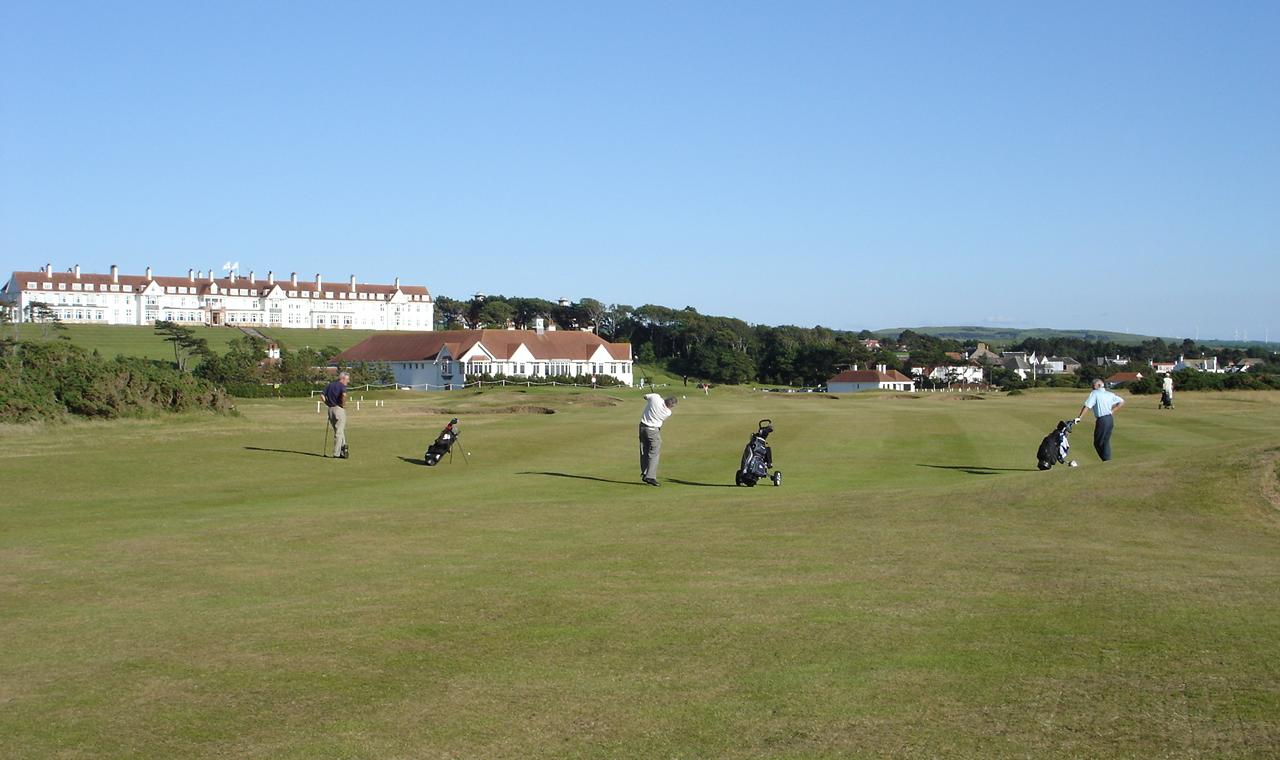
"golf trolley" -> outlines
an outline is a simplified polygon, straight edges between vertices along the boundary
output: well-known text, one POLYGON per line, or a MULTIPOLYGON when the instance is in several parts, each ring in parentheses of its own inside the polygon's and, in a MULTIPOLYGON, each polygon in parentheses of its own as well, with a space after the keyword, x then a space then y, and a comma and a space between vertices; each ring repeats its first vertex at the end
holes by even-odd
POLYGON ((768 436, 774 430, 771 420, 763 419, 759 421, 757 430, 753 433, 743 453, 740 467, 735 474, 735 485, 754 487, 761 478, 767 478, 776 486, 781 486, 782 472, 775 470, 771 476, 768 469, 773 468, 772 451, 766 440, 768 436))
POLYGON ((451 450, 460 434, 456 427, 459 419, 453 418, 445 426, 435 440, 427 449, 424 455, 425 465, 430 466, 436 466, 447 452, 452 457, 451 450))
MULTIPOLYGON (((1056 428, 1042 440, 1037 453, 1037 466, 1039 470, 1049 470, 1056 464, 1068 463, 1070 447, 1068 436, 1075 424, 1075 420, 1059 421, 1056 428)), ((1070 466, 1075 466, 1075 462, 1071 462, 1070 466)))

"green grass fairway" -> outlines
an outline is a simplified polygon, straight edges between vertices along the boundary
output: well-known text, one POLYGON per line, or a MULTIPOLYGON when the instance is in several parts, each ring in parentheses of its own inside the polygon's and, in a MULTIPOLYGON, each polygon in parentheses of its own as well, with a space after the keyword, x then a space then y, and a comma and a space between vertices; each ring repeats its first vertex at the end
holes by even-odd
POLYGON ((1157 412, 1155 398, 1134 397, 1117 419, 1114 462, 1099 464, 1090 447, 1091 421, 1072 437, 1080 468, 1035 472, 1034 449, 1056 421, 1078 411, 1084 392, 1033 392, 1014 397, 776 394, 716 389, 706 398, 690 389, 665 429, 659 489, 637 483, 638 390, 377 393, 387 406, 350 412, 351 461, 322 458, 323 420, 308 399, 241 402, 241 416, 0 428, 0 754, 7 758, 785 758, 902 757, 1265 758, 1280 750, 1280 393, 1180 394, 1175 412, 1157 412), (772 417, 783 486, 731 487, 741 449, 760 417, 772 417), (426 469, 419 457, 450 414, 461 417, 463 456, 426 469))
MULTIPOLYGON (((48 329, 48 340, 65 334, 74 344, 97 350, 105 357, 120 355, 156 359, 173 359, 173 347, 148 326, 68 324, 63 331, 48 329)), ((294 351, 307 345, 317 349, 330 346, 346 349, 379 332, 371 330, 337 330, 270 328, 257 328, 259 332, 278 342, 282 346, 294 351)), ((198 327, 194 328, 197 336, 207 340, 211 349, 224 354, 231 340, 245 335, 240 329, 232 327, 198 327)), ((12 337, 16 326, 17 337, 28 340, 45 340, 43 325, 27 323, 4 329, 3 335, 12 337)))
MULTIPOLYGON (((2 334, 13 337, 13 329, 17 327, 17 337, 26 340, 55 340, 64 335, 74 344, 89 349, 97 349, 102 356, 110 358, 119 355, 172 361, 174 357, 173 346, 155 332, 154 327, 121 325, 99 325, 77 324, 64 325, 65 330, 48 329, 46 338, 44 325, 26 323, 6 328, 2 334)), ((211 349, 220 353, 226 352, 229 340, 245 335, 239 329, 218 327, 195 327, 196 335, 207 340, 211 349)))

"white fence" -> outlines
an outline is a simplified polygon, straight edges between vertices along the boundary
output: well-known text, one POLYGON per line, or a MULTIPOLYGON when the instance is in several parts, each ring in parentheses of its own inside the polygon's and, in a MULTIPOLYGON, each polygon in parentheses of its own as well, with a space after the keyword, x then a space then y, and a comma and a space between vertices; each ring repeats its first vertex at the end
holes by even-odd
MULTIPOLYGON (((503 379, 504 380, 478 381, 441 385, 423 383, 410 385, 390 384, 369 384, 348 386, 348 392, 359 390, 369 391, 374 390, 458 390, 470 388, 497 387, 570 387, 603 389, 608 388, 628 389, 633 388, 667 388, 667 384, 646 384, 635 386, 604 385, 587 383, 565 383, 553 381, 544 382, 503 379)), ((313 390, 310 395, 322 394, 323 390, 313 390)))

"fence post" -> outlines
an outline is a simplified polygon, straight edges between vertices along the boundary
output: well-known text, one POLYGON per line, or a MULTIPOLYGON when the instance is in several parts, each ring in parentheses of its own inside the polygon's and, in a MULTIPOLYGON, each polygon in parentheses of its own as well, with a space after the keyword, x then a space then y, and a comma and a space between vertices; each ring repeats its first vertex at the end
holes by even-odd
POLYGON ((321 402, 317 400, 316 405, 316 413, 321 413, 321 402))

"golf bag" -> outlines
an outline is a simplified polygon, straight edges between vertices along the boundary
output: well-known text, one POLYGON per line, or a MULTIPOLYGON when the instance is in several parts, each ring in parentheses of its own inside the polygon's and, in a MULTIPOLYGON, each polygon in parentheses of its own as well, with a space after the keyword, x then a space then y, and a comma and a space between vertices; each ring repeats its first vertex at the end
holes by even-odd
POLYGON ((1043 470, 1049 470, 1056 464, 1066 463, 1069 455, 1070 447, 1068 436, 1074 426, 1075 420, 1069 421, 1060 421, 1055 429, 1042 440, 1037 453, 1038 469, 1043 470))
POLYGON ((1173 409, 1172 395, 1166 390, 1162 390, 1161 394, 1160 405, 1158 408, 1163 409, 1173 409))
POLYGON ((781 471, 776 471, 770 476, 769 469, 773 468, 772 451, 766 440, 769 434, 773 432, 771 420, 765 419, 758 422, 758 428, 752 435, 743 452, 740 468, 735 474, 735 485, 753 487, 762 478, 769 478, 776 487, 781 485, 782 475, 781 471))
POLYGON ((425 465, 430 466, 435 466, 445 454, 450 452, 451 448, 457 440, 459 433, 455 426, 458 422, 458 418, 453 418, 443 429, 432 444, 428 447, 424 455, 425 465))

